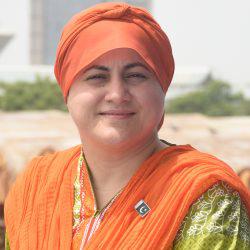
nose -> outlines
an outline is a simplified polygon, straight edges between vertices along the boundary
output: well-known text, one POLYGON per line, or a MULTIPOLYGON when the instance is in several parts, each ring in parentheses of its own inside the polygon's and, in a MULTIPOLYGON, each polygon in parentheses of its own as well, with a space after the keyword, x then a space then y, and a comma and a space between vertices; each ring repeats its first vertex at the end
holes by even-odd
POLYGON ((130 101, 131 97, 128 84, 127 84, 119 77, 114 77, 114 78, 110 80, 110 82, 107 87, 107 91, 105 96, 105 100, 108 102, 112 102, 116 104, 119 104, 130 101))

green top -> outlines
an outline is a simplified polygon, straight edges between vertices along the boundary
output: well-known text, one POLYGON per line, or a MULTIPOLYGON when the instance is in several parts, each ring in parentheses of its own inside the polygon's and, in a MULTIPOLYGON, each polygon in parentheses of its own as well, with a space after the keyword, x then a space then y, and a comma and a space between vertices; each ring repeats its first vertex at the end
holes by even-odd
POLYGON ((197 200, 191 207, 188 213, 183 221, 175 239, 173 249, 176 250, 223 250, 250 250, 250 224, 245 205, 241 201, 239 194, 224 182, 221 182, 214 185, 197 200))
MULTIPOLYGON (((188 213, 184 219, 177 234, 173 244, 173 250, 226 250, 250 250, 250 224, 246 208, 241 201, 239 194, 224 182, 219 182, 213 186, 198 199, 190 208, 188 213)), ((10 249, 6 233, 6 250, 10 249)))
POLYGON ((10 247, 7 235, 7 232, 5 235, 5 250, 10 250, 10 247))

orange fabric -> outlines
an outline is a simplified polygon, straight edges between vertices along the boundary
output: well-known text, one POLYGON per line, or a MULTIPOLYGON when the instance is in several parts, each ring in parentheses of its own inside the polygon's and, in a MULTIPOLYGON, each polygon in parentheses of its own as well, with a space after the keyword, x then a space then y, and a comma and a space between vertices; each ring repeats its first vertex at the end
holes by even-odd
MULTIPOLYGON (((145 161, 139 168, 120 195, 106 213, 101 225, 88 243, 85 249, 161 249, 170 247, 174 239, 178 229, 190 206, 198 197, 219 180, 225 181, 239 193, 248 210, 250 217, 250 196, 249 192, 231 168, 213 156, 200 152, 188 145, 182 146, 172 146, 158 152, 145 161), (134 209, 134 205, 142 198, 150 207, 152 211, 142 219, 134 209)), ((26 171, 18 179, 8 195, 5 205, 5 219, 11 250, 18 249, 32 250, 36 249, 57 250, 67 250, 71 248, 72 240, 72 218, 73 196, 73 186, 77 165, 77 159, 82 149, 78 146, 52 155, 35 158, 29 165, 26 171)))
POLYGON ((70 249, 72 237, 72 220, 73 194, 73 185, 77 166, 78 158, 80 154, 80 147, 76 147, 69 150, 51 155, 41 156, 33 159, 28 165, 25 172, 18 177, 14 185, 7 196, 5 203, 5 222, 11 250, 30 250, 39 249, 54 250, 58 249, 63 250, 70 249))
POLYGON ((70 87, 81 71, 93 61, 103 54, 113 49, 120 48, 130 48, 135 50, 144 60, 149 67, 155 74, 159 81, 164 91, 166 92, 172 79, 174 71, 174 61, 171 46, 168 38, 159 25, 145 9, 122 3, 102 3, 81 12, 73 17, 66 25, 63 30, 57 50, 54 72, 58 82, 62 90, 65 101, 67 101, 67 97, 70 87))

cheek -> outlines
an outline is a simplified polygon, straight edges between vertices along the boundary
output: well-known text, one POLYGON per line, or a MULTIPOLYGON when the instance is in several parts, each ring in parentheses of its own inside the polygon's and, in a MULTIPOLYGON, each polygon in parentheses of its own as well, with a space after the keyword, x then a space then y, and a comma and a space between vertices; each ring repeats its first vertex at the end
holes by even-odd
POLYGON ((145 115, 147 115, 151 117, 155 117, 156 120, 158 116, 160 119, 164 111, 164 104, 165 96, 161 90, 155 89, 151 89, 144 94, 140 95, 140 103, 145 115))
POLYGON ((97 97, 89 93, 80 93, 82 94, 75 95, 74 98, 71 98, 68 103, 68 107, 70 114, 72 118, 75 122, 78 127, 82 126, 86 126, 84 124, 91 119, 93 119, 93 115, 95 114, 98 103, 98 101, 97 97))

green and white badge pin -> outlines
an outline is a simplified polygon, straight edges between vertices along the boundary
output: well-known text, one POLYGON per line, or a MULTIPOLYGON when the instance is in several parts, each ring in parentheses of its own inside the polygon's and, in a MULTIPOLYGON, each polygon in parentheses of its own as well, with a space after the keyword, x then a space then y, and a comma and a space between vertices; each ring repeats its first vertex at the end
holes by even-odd
POLYGON ((138 212, 141 217, 143 217, 149 213, 151 209, 150 208, 145 202, 144 200, 140 200, 135 206, 135 210, 138 212))

